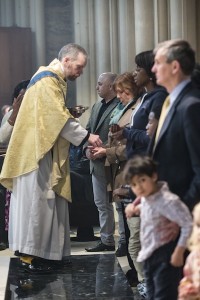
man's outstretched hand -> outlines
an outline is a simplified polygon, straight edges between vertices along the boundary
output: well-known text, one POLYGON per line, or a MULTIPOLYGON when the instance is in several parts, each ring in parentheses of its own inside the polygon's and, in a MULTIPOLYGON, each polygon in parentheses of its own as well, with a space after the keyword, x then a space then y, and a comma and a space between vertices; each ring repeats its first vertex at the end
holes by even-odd
POLYGON ((102 144, 102 142, 99 136, 100 135, 90 134, 88 141, 90 145, 92 145, 94 147, 100 147, 102 144))

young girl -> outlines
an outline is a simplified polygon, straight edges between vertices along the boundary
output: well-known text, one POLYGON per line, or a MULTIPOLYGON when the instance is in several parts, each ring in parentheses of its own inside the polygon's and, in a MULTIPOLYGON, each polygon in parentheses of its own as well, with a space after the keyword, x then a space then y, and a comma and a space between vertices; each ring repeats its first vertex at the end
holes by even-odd
POLYGON ((180 283, 179 288, 179 296, 178 300, 200 300, 200 203, 194 207, 193 214, 193 229, 191 237, 189 241, 189 248, 191 251, 189 255, 186 260, 186 262, 184 268, 184 276, 180 283))
POLYGON ((158 179, 155 162, 149 157, 135 156, 133 159, 129 160, 124 170, 125 180, 130 185, 133 192, 138 198, 126 207, 125 211, 128 218, 134 215, 140 213, 141 219, 140 236, 141 248, 137 260, 144 263, 144 272, 147 289, 147 299, 177 300, 178 292, 178 287, 181 277, 181 267, 184 262, 184 253, 187 241, 190 235, 192 228, 192 217, 186 205, 180 200, 178 196, 174 194, 170 191, 166 182, 159 182, 158 179), (167 224, 171 221, 176 222, 180 228, 180 235, 177 241, 172 241, 165 237, 168 230, 167 224))

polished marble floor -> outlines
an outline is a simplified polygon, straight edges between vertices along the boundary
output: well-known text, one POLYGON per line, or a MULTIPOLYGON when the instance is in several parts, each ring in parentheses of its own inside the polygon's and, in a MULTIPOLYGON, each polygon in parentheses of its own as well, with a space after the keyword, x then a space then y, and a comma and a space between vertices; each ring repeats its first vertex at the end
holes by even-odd
POLYGON ((126 257, 117 258, 113 252, 89 253, 85 252, 85 247, 95 245, 96 241, 90 242, 83 242, 71 241, 72 253, 72 266, 59 271, 54 274, 42 275, 38 276, 29 274, 22 271, 18 264, 18 258, 14 257, 9 250, 1 251, 0 254, 0 300, 21 299, 30 299, 34 300, 39 299, 54 299, 79 300, 83 299, 116 300, 126 300, 132 299, 137 300, 141 299, 136 288, 131 288, 126 278, 125 273, 129 268, 126 257))
POLYGON ((18 258, 11 258, 10 267, 7 285, 5 300, 18 299, 44 299, 72 299, 76 300, 87 299, 125 299, 129 300, 134 299, 133 291, 129 285, 123 272, 116 258, 115 254, 97 254, 93 255, 72 255, 72 267, 67 267, 53 274, 44 275, 28 275, 26 272, 22 271, 18 263, 18 258))

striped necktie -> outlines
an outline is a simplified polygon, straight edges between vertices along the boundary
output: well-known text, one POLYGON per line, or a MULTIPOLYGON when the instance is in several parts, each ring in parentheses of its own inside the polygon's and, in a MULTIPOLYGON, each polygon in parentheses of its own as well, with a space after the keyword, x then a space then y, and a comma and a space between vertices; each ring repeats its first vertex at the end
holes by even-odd
POLYGON ((157 129, 156 134, 154 147, 156 145, 160 132, 166 117, 170 103, 170 98, 171 97, 167 96, 162 107, 161 114, 159 120, 157 129))

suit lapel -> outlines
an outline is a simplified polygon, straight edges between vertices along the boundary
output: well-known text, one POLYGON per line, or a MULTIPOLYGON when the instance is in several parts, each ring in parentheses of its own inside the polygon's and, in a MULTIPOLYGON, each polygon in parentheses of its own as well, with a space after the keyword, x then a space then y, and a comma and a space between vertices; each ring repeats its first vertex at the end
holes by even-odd
POLYGON ((98 116, 102 103, 100 100, 99 103, 98 101, 95 105, 95 108, 92 112, 92 120, 94 120, 90 123, 92 124, 91 129, 93 133, 96 125, 96 121, 98 117, 98 116))
POLYGON ((170 110, 167 115, 165 119, 162 127, 158 138, 157 143, 158 144, 160 140, 166 131, 169 125, 174 114, 176 109, 175 110, 175 106, 173 103, 173 105, 170 109, 170 110))
MULTIPOLYGON (((106 118, 117 104, 119 103, 119 101, 116 97, 113 101, 108 107, 101 117, 98 124, 97 125, 95 130, 96 132, 98 128, 99 128, 106 118)), ((99 113, 100 106, 98 110, 99 113)), ((98 114, 97 112, 97 116, 98 114)))
POLYGON ((164 134, 167 130, 170 124, 172 119, 176 112, 176 109, 180 102, 191 88, 191 83, 190 83, 186 85, 186 86, 181 92, 175 101, 170 109, 170 110, 167 115, 163 125, 160 132, 157 143, 156 142, 155 149, 159 143, 159 142, 162 138, 164 134))

